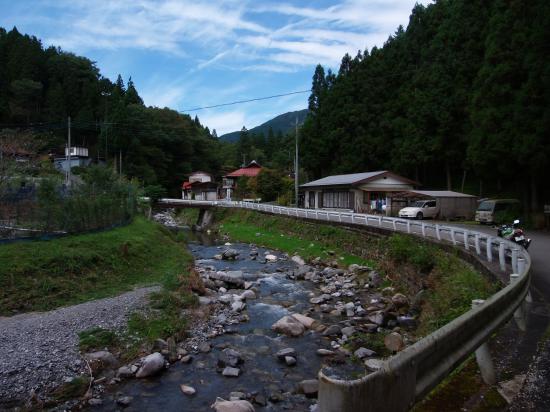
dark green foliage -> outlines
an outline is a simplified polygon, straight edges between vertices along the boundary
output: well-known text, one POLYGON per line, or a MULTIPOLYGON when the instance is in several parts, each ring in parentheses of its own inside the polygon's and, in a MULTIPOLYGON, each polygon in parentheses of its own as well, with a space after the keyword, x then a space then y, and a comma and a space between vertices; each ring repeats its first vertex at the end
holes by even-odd
POLYGON ((137 178, 146 185, 161 185, 172 195, 179 194, 179 189, 187 174, 194 170, 203 170, 217 174, 222 163, 222 146, 198 120, 166 108, 145 107, 131 78, 125 84, 120 74, 114 83, 101 75, 93 61, 52 47, 45 49, 36 37, 20 34, 15 28, 10 31, 0 30, 0 130, 8 125, 13 128, 30 129, 41 133, 48 131, 57 138, 47 140, 46 147, 41 148, 41 153, 52 152, 62 154, 67 133, 67 117, 71 115, 73 144, 87 146, 91 157, 104 159, 118 170, 121 157, 123 173, 130 178, 137 178), (43 125, 30 127, 40 121, 43 125))
POLYGON ((315 70, 309 102, 310 112, 301 132, 302 163, 314 179, 333 174, 390 169, 420 181, 426 186, 469 191, 480 196, 513 194, 535 211, 540 211, 542 203, 550 200, 550 193, 544 177, 550 174, 550 145, 548 141, 550 121, 550 71, 549 67, 550 5, 547 1, 459 0, 436 2, 428 6, 415 5, 407 28, 399 27, 382 47, 359 53, 356 57, 344 56, 337 76, 326 74, 320 65, 315 70))
POLYGON ((399 263, 409 263, 415 266, 421 273, 427 273, 431 271, 435 264, 435 259, 436 247, 420 242, 416 239, 409 236, 396 234, 387 239, 388 253, 390 257, 399 263))

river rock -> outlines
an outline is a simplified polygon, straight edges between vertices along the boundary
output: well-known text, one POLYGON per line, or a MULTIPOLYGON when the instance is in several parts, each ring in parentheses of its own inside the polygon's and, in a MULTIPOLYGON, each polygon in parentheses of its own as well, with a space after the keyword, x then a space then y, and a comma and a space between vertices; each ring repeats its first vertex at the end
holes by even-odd
POLYGON ((341 327, 337 325, 331 325, 327 327, 322 334, 324 335, 322 336, 335 336, 341 334, 341 327))
POLYGON ((266 261, 270 263, 276 262, 278 260, 276 256, 272 254, 267 254, 265 257, 266 261))
POLYGON ((376 352, 366 348, 362 347, 361 347, 355 351, 354 354, 357 357, 361 359, 368 357, 375 356, 376 354, 376 352))
POLYGON ((242 271, 228 271, 226 272, 220 271, 208 275, 213 279, 218 280, 234 285, 238 287, 244 287, 244 276, 242 271))
POLYGON ((235 249, 229 248, 225 250, 224 250, 221 255, 222 255, 222 259, 227 260, 235 260, 238 256, 239 254, 235 249))
POLYGON ((355 333, 355 329, 353 326, 349 326, 341 329, 341 333, 344 335, 348 336, 348 337, 353 335, 355 333))
POLYGON ((334 352, 330 350, 324 349, 321 348, 316 351, 317 355, 322 356, 329 356, 334 355, 334 352))
POLYGON ((198 346, 198 351, 202 353, 207 353, 211 351, 211 346, 209 342, 201 342, 198 346))
POLYGON ((143 358, 141 366, 137 372, 136 375, 137 378, 142 378, 154 375, 160 372, 164 367, 164 358, 159 352, 155 352, 143 358))
POLYGON ((241 400, 227 401, 220 398, 217 398, 214 404, 210 406, 217 412, 255 412, 253 405, 249 402, 245 400, 241 400))
POLYGON ((292 317, 299 321, 300 323, 306 327, 306 328, 311 329, 315 322, 316 322, 315 319, 305 316, 301 314, 292 314, 292 317))
POLYGON ((280 319, 274 324, 270 327, 276 332, 284 334, 288 336, 292 336, 294 337, 302 335, 305 331, 305 326, 295 318, 289 315, 287 315, 280 319))
POLYGON ((224 367, 228 366, 235 367, 244 362, 241 353, 231 348, 225 348, 222 352, 218 360, 218 367, 224 367))
POLYGON ((380 359, 367 359, 364 363, 367 368, 374 371, 381 369, 383 365, 383 361, 380 359))
POLYGON ((246 304, 244 302, 240 301, 236 301, 231 304, 231 308, 233 312, 241 312, 246 306, 246 304))
POLYGON ((231 367, 227 366, 229 367, 225 367, 222 372, 222 375, 228 377, 238 377, 240 373, 240 369, 238 368, 231 367))
POLYGON ((204 296, 199 296, 198 299, 200 305, 205 305, 203 306, 209 305, 213 302, 212 301, 211 299, 204 296))
POLYGON ((275 355, 279 360, 283 361, 285 358, 286 357, 290 356, 291 357, 296 357, 297 355, 295 349, 291 348, 284 348, 286 349, 279 350, 275 355))
POLYGON ((186 355, 184 356, 180 359, 181 364, 182 363, 187 364, 191 362, 192 360, 192 356, 190 355, 186 355))
POLYGON ((126 407, 129 406, 133 398, 130 396, 124 396, 116 399, 116 403, 119 405, 126 407))
POLYGON ((303 393, 306 397, 314 397, 317 395, 318 391, 319 383, 317 379, 312 379, 308 380, 304 380, 298 383, 298 391, 299 393, 303 393))
POLYGON ((391 300, 395 307, 398 308, 405 307, 409 305, 409 301, 407 297, 404 295, 400 293, 396 293, 396 294, 392 296, 391 300))
POLYGON ((287 366, 292 366, 296 365, 297 361, 295 357, 289 356, 285 356, 285 358, 284 359, 287 366))
POLYGON ((401 327, 405 328, 406 329, 412 329, 416 328, 417 324, 416 320, 412 317, 408 316, 398 316, 397 319, 397 324, 401 327))
POLYGON ((384 339, 384 343, 387 349, 393 352, 397 352, 402 350, 405 348, 405 344, 403 338, 400 334, 396 332, 389 333, 391 334, 386 335, 384 339))
POLYGON ((296 255, 292 257, 291 260, 300 266, 301 266, 305 265, 305 261, 300 256, 296 255))
POLYGON ((192 387, 187 385, 181 384, 180 387, 181 391, 186 395, 191 396, 195 394, 196 392, 196 390, 192 387))
POLYGON ((123 366, 118 369, 116 376, 120 378, 130 378, 134 376, 134 372, 131 367, 127 366, 123 366))
POLYGON ((379 326, 383 326, 384 325, 386 321, 386 317, 383 311, 377 311, 369 314, 367 317, 369 321, 379 326))
POLYGON ((254 291, 250 290, 245 290, 240 296, 240 298, 241 300, 256 299, 256 295, 254 291))
POLYGON ((98 351, 85 354, 84 357, 88 362, 93 372, 97 372, 101 371, 105 369, 112 369, 118 367, 118 362, 114 355, 107 351, 98 351))

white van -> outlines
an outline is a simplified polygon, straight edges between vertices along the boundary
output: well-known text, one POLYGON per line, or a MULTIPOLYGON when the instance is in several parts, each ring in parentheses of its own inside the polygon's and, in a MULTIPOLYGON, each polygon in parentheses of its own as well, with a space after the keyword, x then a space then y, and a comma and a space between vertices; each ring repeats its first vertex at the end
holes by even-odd
POLYGON ((481 224, 490 224, 495 223, 495 215, 500 212, 507 212, 507 211, 519 213, 520 205, 519 200, 515 199, 486 199, 488 200, 481 201, 476 211, 475 216, 475 221, 481 224))

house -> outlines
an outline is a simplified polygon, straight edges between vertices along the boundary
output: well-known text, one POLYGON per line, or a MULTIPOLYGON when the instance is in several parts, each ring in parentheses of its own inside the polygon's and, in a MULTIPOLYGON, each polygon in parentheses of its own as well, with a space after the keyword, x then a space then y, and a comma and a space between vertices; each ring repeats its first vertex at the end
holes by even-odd
POLYGON ((71 169, 78 166, 83 167, 89 166, 92 161, 88 154, 88 148, 82 147, 65 147, 65 157, 58 157, 54 158, 54 165, 56 169, 64 172, 68 172, 70 167, 71 169), (70 155, 70 161, 69 158, 69 153, 70 155))
POLYGON ((239 179, 244 176, 249 177, 256 177, 260 172, 262 168, 254 159, 248 165, 234 171, 224 176, 223 175, 222 190, 222 196, 228 200, 230 200, 234 196, 234 192, 237 186, 239 179))
POLYGON ((189 176, 189 180, 182 184, 182 199, 189 200, 218 200, 218 185, 213 180, 211 175, 205 172, 200 171, 196 171, 189 176))
POLYGON ((369 172, 330 176, 301 185, 301 190, 304 194, 304 207, 309 208, 345 209, 363 213, 379 213, 389 215, 396 215, 399 209, 407 205, 399 202, 392 202, 392 194, 414 189, 419 183, 388 171, 369 172))

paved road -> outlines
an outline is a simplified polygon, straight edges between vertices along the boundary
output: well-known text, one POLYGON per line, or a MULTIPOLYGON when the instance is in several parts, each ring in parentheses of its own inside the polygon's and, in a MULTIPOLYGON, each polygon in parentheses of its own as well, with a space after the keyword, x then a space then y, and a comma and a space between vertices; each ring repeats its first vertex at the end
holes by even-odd
MULTIPOLYGON (((496 365, 500 375, 506 380, 519 375, 527 375, 519 393, 510 406, 510 411, 550 411, 550 341, 548 333, 550 325, 550 232, 528 231, 528 236, 533 240, 529 250, 531 258, 531 274, 532 278, 531 291, 533 303, 526 306, 527 312, 527 332, 521 332, 512 321, 506 325, 494 340, 492 347, 496 365)), ((496 235, 496 229, 488 226, 482 226, 462 225, 485 233, 496 235)))

